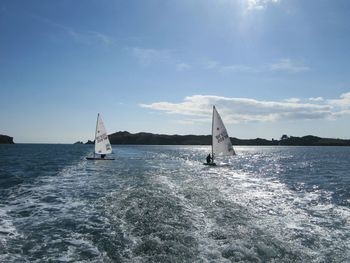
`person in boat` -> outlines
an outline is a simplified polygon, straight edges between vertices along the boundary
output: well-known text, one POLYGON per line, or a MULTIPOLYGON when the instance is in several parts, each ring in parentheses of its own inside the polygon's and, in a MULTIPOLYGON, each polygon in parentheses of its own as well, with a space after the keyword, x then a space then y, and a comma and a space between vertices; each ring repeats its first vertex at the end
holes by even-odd
POLYGON ((106 155, 107 154, 101 154, 101 159, 104 159, 106 155))
POLYGON ((212 159, 211 155, 209 153, 207 157, 206 156, 206 161, 208 164, 211 163, 212 159))

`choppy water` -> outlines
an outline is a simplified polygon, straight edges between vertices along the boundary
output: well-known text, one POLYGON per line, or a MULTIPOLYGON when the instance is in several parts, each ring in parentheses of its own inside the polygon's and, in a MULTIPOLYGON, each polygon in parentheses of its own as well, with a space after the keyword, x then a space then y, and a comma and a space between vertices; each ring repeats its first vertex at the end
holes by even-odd
POLYGON ((0 262, 350 262, 350 148, 323 147, 235 147, 237 155, 216 168, 201 165, 210 147, 180 146, 114 146, 116 161, 86 161, 85 157, 91 154, 92 146, 80 145, 0 145, 0 262))

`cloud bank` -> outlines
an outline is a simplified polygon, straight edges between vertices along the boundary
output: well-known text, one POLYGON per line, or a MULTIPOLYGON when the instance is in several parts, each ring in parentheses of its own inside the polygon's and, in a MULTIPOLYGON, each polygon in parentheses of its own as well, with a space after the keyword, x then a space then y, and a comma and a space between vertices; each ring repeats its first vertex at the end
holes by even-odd
POLYGON ((178 103, 166 102, 157 102, 149 104, 140 104, 141 107, 164 112, 168 114, 175 114, 188 117, 185 122, 197 123, 210 121, 211 117, 212 105, 216 105, 225 120, 225 123, 234 123, 254 121, 264 122, 268 121, 291 120, 331 119, 334 119, 340 116, 346 115, 350 115, 350 92, 342 94, 338 99, 330 99, 326 100, 317 98, 303 99, 292 98, 279 101, 268 101, 245 98, 236 98, 208 95, 196 95, 185 97, 183 101, 178 103))

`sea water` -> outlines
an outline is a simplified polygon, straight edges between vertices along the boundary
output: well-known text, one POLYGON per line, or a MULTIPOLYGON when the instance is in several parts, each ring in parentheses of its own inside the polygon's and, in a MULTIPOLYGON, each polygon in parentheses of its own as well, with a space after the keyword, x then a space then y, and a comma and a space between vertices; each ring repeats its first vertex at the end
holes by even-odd
POLYGON ((114 161, 88 161, 84 158, 92 155, 92 145, 44 145, 17 144, 13 145, 0 145, 0 262, 350 262, 350 147, 235 147, 237 155, 230 158, 217 158, 218 167, 209 167, 202 164, 210 150, 208 146, 114 146, 114 161))

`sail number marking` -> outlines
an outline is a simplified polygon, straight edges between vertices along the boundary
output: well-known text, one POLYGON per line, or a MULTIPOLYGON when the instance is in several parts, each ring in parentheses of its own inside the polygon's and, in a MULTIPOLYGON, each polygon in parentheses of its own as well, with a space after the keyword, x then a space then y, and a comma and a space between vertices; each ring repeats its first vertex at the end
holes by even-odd
POLYGON ((216 138, 218 143, 220 143, 224 141, 224 140, 228 138, 228 135, 226 130, 223 131, 219 134, 214 137, 216 138))
POLYGON ((96 137, 96 142, 98 143, 102 142, 102 141, 107 139, 108 138, 106 134, 106 133, 103 134, 96 137))

